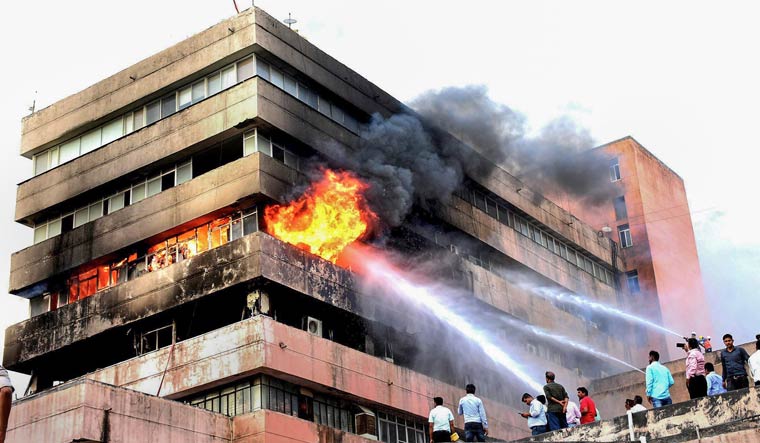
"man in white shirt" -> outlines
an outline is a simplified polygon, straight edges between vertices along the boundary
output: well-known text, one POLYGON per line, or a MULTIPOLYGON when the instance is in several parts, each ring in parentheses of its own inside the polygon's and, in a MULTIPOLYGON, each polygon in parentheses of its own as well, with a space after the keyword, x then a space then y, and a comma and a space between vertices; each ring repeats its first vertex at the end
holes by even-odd
POLYGON ((756 351, 749 357, 748 363, 753 380, 756 387, 760 387, 760 333, 756 337, 756 351))
POLYGON ((447 408, 443 406, 443 397, 435 397, 434 402, 436 406, 430 411, 429 418, 429 426, 430 442, 451 442, 451 436, 454 432, 454 417, 451 411, 447 408))
POLYGON ((520 415, 528 420, 528 426, 531 430, 533 436, 547 432, 547 427, 546 408, 541 402, 534 398, 530 394, 526 393, 522 395, 522 402, 530 407, 529 412, 520 413, 520 415))
POLYGON ((648 410, 643 405, 643 399, 640 395, 636 395, 634 398, 634 406, 629 410, 633 413, 639 412, 648 410))

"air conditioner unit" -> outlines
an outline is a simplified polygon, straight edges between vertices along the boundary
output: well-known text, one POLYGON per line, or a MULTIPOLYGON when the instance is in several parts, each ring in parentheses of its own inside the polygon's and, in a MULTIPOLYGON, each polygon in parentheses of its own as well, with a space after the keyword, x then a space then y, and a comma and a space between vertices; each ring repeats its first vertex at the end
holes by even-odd
POLYGON ((306 326, 306 331, 315 336, 322 337, 322 321, 311 317, 307 317, 306 326))
POLYGON ((362 412, 355 414, 355 427, 356 433, 361 437, 372 440, 377 440, 377 423, 375 413, 364 407, 359 405, 358 407, 362 412))

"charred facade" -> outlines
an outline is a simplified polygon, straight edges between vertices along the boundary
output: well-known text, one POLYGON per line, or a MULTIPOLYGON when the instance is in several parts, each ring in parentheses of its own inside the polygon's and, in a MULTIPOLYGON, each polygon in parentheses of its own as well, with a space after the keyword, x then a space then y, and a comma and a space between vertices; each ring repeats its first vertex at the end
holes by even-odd
MULTIPOLYGON (((92 380, 180 401, 243 420, 251 414, 248 427, 266 435, 281 426, 307 440, 338 431, 386 441, 427 441, 425 423, 431 396, 442 394, 451 406, 467 381, 477 383, 492 417, 491 434, 502 439, 526 435, 524 422, 511 411, 525 386, 485 360, 454 354, 436 362, 427 357, 431 344, 425 331, 445 331, 443 323, 420 324, 410 311, 364 292, 351 272, 268 236, 262 215, 265 206, 289 199, 303 187, 314 164, 342 164, 336 153, 361 150, 363 129, 374 119, 413 114, 408 108, 259 9, 252 8, 24 119, 21 154, 33 160, 34 176, 17 187, 16 221, 34 229, 34 244, 12 255, 10 292, 30 300, 31 317, 7 329, 3 366, 33 375, 29 402, 67 391, 59 382, 71 382, 72 389, 97 389, 92 380)), ((387 249, 440 264, 431 276, 468 292, 481 312, 505 316, 567 335, 582 336, 589 345, 626 361, 636 361, 646 354, 628 340, 628 326, 606 324, 605 319, 536 297, 507 277, 512 274, 625 309, 630 302, 619 282, 624 265, 613 243, 491 162, 489 168, 465 169, 454 194, 433 204, 414 205, 401 224, 392 224, 375 238, 387 249)), ((622 369, 518 330, 502 332, 539 372, 552 369, 570 386, 622 369)), ((441 130, 435 134, 480 164, 490 160, 441 130)), ((29 424, 18 418, 9 435, 27 433, 29 424)), ((451 349, 467 345, 452 333, 451 349)))

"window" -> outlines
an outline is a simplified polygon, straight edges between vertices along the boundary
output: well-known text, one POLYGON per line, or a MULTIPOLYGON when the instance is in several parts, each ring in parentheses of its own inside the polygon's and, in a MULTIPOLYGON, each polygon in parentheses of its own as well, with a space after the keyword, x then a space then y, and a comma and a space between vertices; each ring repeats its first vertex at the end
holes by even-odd
POLYGON ((624 224, 619 226, 618 227, 620 242, 622 248, 632 247, 632 239, 630 229, 628 224, 624 224))
POLYGON ((119 138, 124 135, 124 129, 123 118, 119 117, 111 122, 104 126, 102 132, 102 138, 101 142, 104 145, 119 138))
POLYGON ((207 78, 208 82, 208 95, 212 95, 217 93, 221 91, 221 76, 218 72, 217 74, 212 75, 207 78))
POLYGON ((632 294, 638 294, 641 292, 640 287, 638 273, 636 269, 632 271, 626 272, 626 275, 629 292, 632 294))
POLYGON ((318 108, 318 101, 317 94, 312 91, 304 86, 299 84, 298 93, 298 98, 310 106, 314 108, 318 108))
POLYGON ((625 196, 620 196, 615 198, 613 202, 616 220, 622 220, 627 218, 627 212, 625 200, 625 196))
POLYGON ((174 324, 171 324, 140 334, 140 341, 139 346, 140 354, 143 354, 157 350, 170 345, 174 342, 174 324))
POLYGON ((222 79, 221 85, 223 90, 235 84, 236 82, 236 78, 235 65, 230 66, 230 67, 223 69, 221 73, 222 79))
POLYGON ((176 107, 176 93, 173 93, 161 99, 161 118, 164 118, 176 112, 177 108, 176 107))
POLYGON ((88 133, 81 137, 81 141, 80 152, 82 155, 91 151, 101 146, 101 127, 95 130, 88 133))
POLYGON ((151 103, 146 106, 146 124, 151 124, 159 120, 160 116, 160 101, 156 101, 151 103))
POLYGON ((192 101, 192 87, 188 87, 181 90, 180 89, 178 103, 179 101, 179 109, 183 109, 186 107, 191 105, 192 101))
POLYGON ((421 421, 411 420, 390 414, 378 412, 378 422, 379 440, 386 443, 426 443, 426 437, 425 424, 421 421))
POLYGON ((610 167, 610 180, 613 182, 620 180, 621 178, 620 170, 619 165, 619 158, 615 158, 611 160, 610 167))
POLYGON ((196 103, 201 100, 205 98, 206 94, 205 93, 205 80, 200 80, 192 85, 192 94, 191 92, 192 99, 192 103, 196 103))
POLYGON ((237 63, 237 81, 241 82, 253 76, 254 64, 253 57, 249 57, 243 60, 242 60, 237 63))

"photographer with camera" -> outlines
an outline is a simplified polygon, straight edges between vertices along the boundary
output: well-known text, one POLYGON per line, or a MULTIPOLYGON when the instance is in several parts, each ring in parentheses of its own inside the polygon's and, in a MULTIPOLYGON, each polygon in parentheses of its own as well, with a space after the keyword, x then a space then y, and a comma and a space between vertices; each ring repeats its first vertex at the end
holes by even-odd
POLYGON ((687 355, 685 362, 685 372, 687 388, 691 399, 703 397, 707 395, 707 384, 705 376, 705 363, 703 354, 699 351, 699 341, 695 338, 689 338, 683 348, 687 355))

